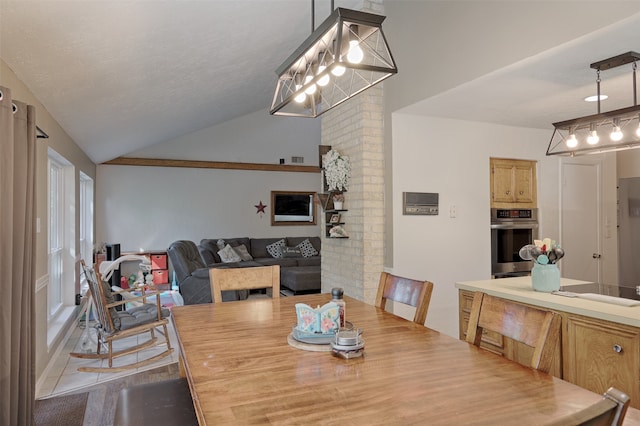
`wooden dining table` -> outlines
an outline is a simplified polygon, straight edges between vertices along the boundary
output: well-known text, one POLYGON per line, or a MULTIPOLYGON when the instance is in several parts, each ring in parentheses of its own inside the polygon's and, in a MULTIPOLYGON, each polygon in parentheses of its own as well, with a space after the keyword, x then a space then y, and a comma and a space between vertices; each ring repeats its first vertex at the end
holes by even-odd
POLYGON ((296 323, 295 303, 305 303, 314 307, 330 301, 330 294, 315 294, 273 299, 269 298, 231 302, 172 307, 172 316, 181 356, 181 370, 188 380, 199 424, 301 424, 372 425, 378 424, 471 425, 541 425, 568 415, 598 401, 602 396, 552 376, 510 361, 490 352, 417 324, 355 299, 346 296, 346 319, 362 330, 365 343, 364 356, 345 360, 326 352, 300 349, 288 343, 288 337, 296 323))

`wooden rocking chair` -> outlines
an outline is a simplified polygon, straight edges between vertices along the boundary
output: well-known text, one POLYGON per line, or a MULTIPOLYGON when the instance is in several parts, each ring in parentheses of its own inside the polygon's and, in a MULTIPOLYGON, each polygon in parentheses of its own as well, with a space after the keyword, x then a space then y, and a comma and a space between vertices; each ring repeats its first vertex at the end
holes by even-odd
POLYGON ((148 294, 143 292, 141 296, 129 296, 121 301, 114 301, 114 295, 134 291, 135 289, 112 292, 108 284, 103 282, 97 267, 89 269, 82 260, 82 265, 97 314, 98 323, 96 327, 97 335, 97 353, 71 353, 70 356, 86 359, 108 359, 108 367, 79 367, 77 371, 86 372, 118 372, 147 365, 171 354, 174 350, 171 346, 167 330, 168 318, 170 314, 168 309, 161 307, 159 292, 148 294), (163 326, 167 350, 154 356, 128 364, 114 367, 113 362, 114 358, 134 353, 155 345, 157 340, 155 327, 163 326), (118 351, 113 351, 113 343, 118 340, 137 335, 148 332, 152 335, 149 340, 118 351), (142 301, 143 305, 134 307, 127 311, 118 311, 114 308, 133 301, 142 301), (155 303, 147 303, 147 299, 155 299, 155 303), (104 347, 107 353, 101 352, 104 347))

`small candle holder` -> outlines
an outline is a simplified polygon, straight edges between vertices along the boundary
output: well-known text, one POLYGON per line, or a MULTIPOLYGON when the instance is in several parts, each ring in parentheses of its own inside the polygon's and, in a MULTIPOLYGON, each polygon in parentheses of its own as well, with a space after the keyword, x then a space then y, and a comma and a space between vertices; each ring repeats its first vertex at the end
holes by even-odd
POLYGON ((331 349, 332 355, 345 359, 349 359, 353 358, 362 357, 364 353, 364 340, 362 337, 362 331, 359 329, 354 329, 340 328, 336 334, 334 341, 331 342, 331 349))

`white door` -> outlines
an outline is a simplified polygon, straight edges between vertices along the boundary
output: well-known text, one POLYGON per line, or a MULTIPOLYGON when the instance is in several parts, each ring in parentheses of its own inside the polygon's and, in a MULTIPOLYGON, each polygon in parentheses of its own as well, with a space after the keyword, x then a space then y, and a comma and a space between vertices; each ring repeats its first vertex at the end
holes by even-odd
POLYGON ((599 179, 600 163, 583 160, 579 163, 563 162, 561 173, 562 184, 561 195, 561 236, 559 243, 565 251, 565 257, 561 260, 560 264, 563 277, 594 282, 600 282, 600 213, 599 209, 600 191, 599 179))

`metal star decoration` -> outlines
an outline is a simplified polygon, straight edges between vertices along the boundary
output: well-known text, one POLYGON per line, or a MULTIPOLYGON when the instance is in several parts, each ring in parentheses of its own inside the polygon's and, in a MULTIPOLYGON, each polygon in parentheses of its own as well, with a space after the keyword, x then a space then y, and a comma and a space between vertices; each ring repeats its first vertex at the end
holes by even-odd
POLYGON ((265 208, 268 207, 261 202, 263 201, 260 201, 259 204, 254 206, 257 210, 256 214, 265 214, 265 208))

